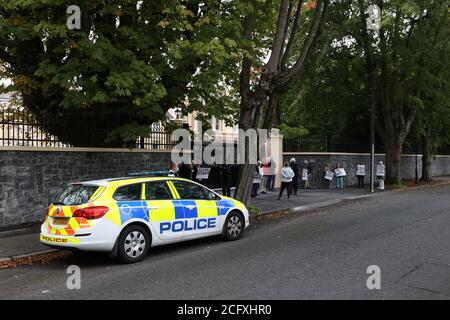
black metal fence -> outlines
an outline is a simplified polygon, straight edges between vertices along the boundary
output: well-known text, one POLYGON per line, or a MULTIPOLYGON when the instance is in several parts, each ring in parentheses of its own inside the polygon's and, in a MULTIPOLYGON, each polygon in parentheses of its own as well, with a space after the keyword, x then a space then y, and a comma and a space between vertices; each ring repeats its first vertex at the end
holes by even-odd
MULTIPOLYGON (((284 139, 283 144, 283 152, 332 152, 355 153, 365 153, 370 152, 370 141, 365 141, 357 140, 350 138, 320 136, 307 136, 294 139, 284 139)), ((384 147, 377 143, 375 152, 380 153, 384 153, 384 147)))
MULTIPOLYGON (((8 108, 0 106, 0 146, 22 146, 45 147, 72 147, 71 145, 61 142, 57 137, 46 132, 45 125, 38 123, 34 116, 22 108, 8 108)), ((140 137, 136 140, 135 148, 141 149, 164 150, 170 150, 179 142, 171 140, 171 133, 167 131, 162 123, 155 123, 150 126, 148 136, 140 137)))
POLYGON ((22 109, 4 108, 0 107, 0 146, 24 146, 47 147, 68 147, 70 146, 61 142, 54 136, 46 132, 44 128, 38 124, 35 118, 29 113, 22 109))
MULTIPOLYGON (((306 136, 295 139, 284 139, 283 144, 283 148, 284 152, 331 152, 354 153, 370 153, 370 141, 357 140, 352 138, 340 137, 314 136, 306 136)), ((419 145, 406 143, 403 146, 403 154, 410 154, 421 153, 421 149, 419 145)), ((375 148, 375 153, 385 153, 385 148, 381 142, 377 141, 375 148)), ((448 154, 449 149, 441 148, 438 154, 448 154)))

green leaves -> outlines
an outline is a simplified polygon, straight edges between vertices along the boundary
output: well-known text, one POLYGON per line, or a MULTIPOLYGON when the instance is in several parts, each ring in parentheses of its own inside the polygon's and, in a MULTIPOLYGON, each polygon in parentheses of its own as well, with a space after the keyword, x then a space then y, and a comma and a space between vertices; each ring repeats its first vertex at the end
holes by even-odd
POLYGON ((165 118, 165 111, 172 107, 183 106, 187 98, 193 103, 184 111, 191 111, 194 107, 212 114, 223 114, 223 111, 233 109, 236 101, 228 98, 221 99, 231 91, 221 90, 225 83, 218 85, 224 78, 225 73, 235 79, 237 72, 237 42, 232 38, 236 30, 236 6, 232 3, 222 3, 215 0, 199 1, 181 1, 175 0, 145 1, 137 8, 136 1, 121 0, 102 2, 82 0, 77 2, 81 9, 82 17, 82 30, 68 31, 66 25, 66 8, 72 2, 64 0, 0 0, 0 46, 10 58, 5 65, 4 73, 12 77, 14 84, 8 89, 21 91, 25 104, 51 132, 64 142, 79 146, 123 145, 134 139, 152 123, 165 118), (218 39, 225 39, 224 34, 230 35, 224 43, 218 39))

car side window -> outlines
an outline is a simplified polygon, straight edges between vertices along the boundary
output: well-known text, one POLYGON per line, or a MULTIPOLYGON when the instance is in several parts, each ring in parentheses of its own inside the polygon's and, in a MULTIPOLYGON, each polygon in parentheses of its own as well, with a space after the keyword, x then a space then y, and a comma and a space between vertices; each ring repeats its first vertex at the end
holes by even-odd
POLYGON ((145 195, 147 200, 169 200, 173 199, 171 192, 168 185, 166 181, 155 181, 151 182, 147 182, 145 185, 145 195))
POLYGON ((141 200, 141 192, 142 184, 138 183, 140 184, 133 184, 127 185, 117 188, 117 189, 114 194, 113 198, 118 201, 132 201, 141 200))
POLYGON ((174 180, 173 183, 177 190, 181 199, 207 200, 212 200, 210 194, 211 192, 207 189, 197 184, 184 181, 180 181, 174 180))

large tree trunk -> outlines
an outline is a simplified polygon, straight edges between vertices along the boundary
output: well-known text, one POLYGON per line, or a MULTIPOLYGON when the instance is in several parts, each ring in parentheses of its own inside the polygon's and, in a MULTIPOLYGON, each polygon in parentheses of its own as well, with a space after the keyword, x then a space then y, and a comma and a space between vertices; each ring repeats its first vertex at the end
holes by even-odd
POLYGON ((393 184, 397 185, 401 184, 401 165, 402 143, 397 139, 385 139, 386 155, 386 182, 389 184, 393 184))
POLYGON ((423 154, 422 161, 422 176, 421 181, 428 182, 432 180, 432 169, 431 165, 432 159, 432 141, 431 134, 428 132, 422 136, 422 149, 423 154))

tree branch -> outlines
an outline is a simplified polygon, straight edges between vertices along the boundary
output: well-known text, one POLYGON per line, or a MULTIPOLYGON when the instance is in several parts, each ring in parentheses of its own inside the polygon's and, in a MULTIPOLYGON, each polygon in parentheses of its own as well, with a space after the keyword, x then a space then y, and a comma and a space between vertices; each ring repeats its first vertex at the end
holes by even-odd
POLYGON ((282 0, 280 6, 278 18, 276 31, 271 54, 268 62, 266 65, 266 72, 270 74, 275 73, 278 67, 279 62, 282 51, 284 46, 283 39, 285 39, 285 33, 288 13, 288 9, 290 1, 288 0, 282 0))
POLYGON ((290 35, 289 40, 282 58, 281 62, 281 66, 284 67, 286 64, 289 58, 293 45, 295 41, 296 35, 298 31, 301 13, 303 5, 303 0, 299 0, 298 3, 294 20, 290 35))
POLYGON ((306 60, 310 52, 311 47, 316 40, 319 28, 320 25, 325 12, 328 5, 329 0, 318 0, 313 19, 306 39, 300 55, 297 61, 294 66, 290 69, 284 77, 282 76, 279 80, 278 86, 283 86, 287 85, 291 82, 296 80, 300 75, 303 69, 306 60))

